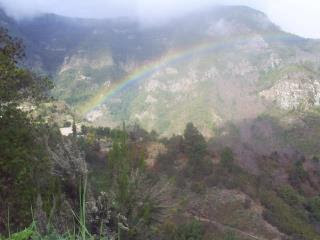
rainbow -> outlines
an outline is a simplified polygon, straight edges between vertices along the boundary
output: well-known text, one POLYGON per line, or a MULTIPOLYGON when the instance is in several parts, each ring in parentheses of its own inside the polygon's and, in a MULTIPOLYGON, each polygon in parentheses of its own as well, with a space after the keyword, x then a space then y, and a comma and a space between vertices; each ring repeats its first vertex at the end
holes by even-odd
MULTIPOLYGON (((217 41, 208 40, 208 41, 199 43, 184 49, 177 49, 169 52, 157 59, 149 61, 138 67, 127 75, 122 79, 110 85, 105 85, 100 88, 85 104, 78 108, 79 114, 85 115, 99 106, 105 102, 111 97, 128 87, 132 84, 137 83, 151 76, 156 72, 169 66, 175 65, 175 64, 190 60, 194 57, 198 55, 208 54, 222 48, 226 48, 231 46, 236 43, 245 43, 252 38, 255 34, 246 34, 248 35, 234 36, 234 38, 225 38, 221 40, 217 41)), ((286 38, 289 36, 288 34, 271 32, 267 34, 263 34, 264 39, 274 40, 286 38)))

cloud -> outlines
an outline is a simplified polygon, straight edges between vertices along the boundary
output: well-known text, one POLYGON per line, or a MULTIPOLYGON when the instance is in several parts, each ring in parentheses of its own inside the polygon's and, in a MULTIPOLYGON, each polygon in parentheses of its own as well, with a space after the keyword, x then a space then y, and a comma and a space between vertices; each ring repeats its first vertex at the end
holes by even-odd
POLYGON ((289 32, 295 33, 302 36, 313 38, 320 38, 320 1, 314 0, 280 0, 276 1, 272 1, 268 4, 264 10, 272 20, 279 25, 285 30, 289 32))
POLYGON ((320 38, 320 1, 314 0, 13 0, 0 0, 0 3, 9 14, 17 18, 34 16, 41 13, 54 13, 67 16, 91 18, 111 18, 125 16, 139 18, 141 22, 148 23, 161 23, 169 20, 174 17, 178 17, 189 12, 217 4, 222 5, 246 5, 260 10, 266 13, 271 19, 275 23, 285 30, 305 37, 320 38))
POLYGON ((132 11, 136 9, 136 4, 134 1, 124 0, 110 1, 112 0, 13 0, 0 0, 0 3, 7 12, 9 14, 17 18, 28 17, 39 14, 44 13, 54 13, 62 15, 74 17, 95 18, 110 18, 122 16, 127 16, 136 14, 132 11))

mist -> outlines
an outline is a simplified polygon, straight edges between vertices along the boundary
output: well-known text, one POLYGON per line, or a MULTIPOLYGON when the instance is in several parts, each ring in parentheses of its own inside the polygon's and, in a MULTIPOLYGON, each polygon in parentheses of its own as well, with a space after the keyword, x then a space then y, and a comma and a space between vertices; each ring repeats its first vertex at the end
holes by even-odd
POLYGON ((164 23, 193 11, 203 9, 217 5, 245 5, 257 9, 266 13, 272 21, 284 30, 304 37, 313 38, 320 38, 320 13, 320 2, 312 0, 215 0, 201 0, 201 2, 197 0, 119 0, 115 1, 97 0, 67 0, 63 1, 59 0, 0 0, 0 5, 4 8, 8 15, 12 16, 18 19, 34 16, 45 13, 53 13, 70 17, 93 18, 107 18, 128 17, 138 19, 141 24, 150 26, 164 23))

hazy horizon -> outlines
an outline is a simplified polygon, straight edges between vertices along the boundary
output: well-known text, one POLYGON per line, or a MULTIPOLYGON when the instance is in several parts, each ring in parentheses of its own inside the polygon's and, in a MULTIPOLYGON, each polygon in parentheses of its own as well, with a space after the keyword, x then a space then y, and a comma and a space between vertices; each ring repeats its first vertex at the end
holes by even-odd
POLYGON ((320 20, 320 4, 311 0, 281 0, 277 1, 273 0, 204 0, 200 3, 195 0, 131 0, 119 0, 116 2, 109 2, 102 0, 81 1, 73 0, 68 0, 62 3, 58 0, 17 0, 13 2, 12 0, 0 0, 0 6, 2 6, 8 15, 18 18, 31 17, 45 13, 53 13, 70 17, 95 18, 105 18, 128 17, 138 19, 141 24, 150 25, 159 24, 170 21, 173 18, 182 16, 190 12, 217 5, 244 5, 261 11, 267 14, 270 19, 284 30, 308 38, 320 38, 320 27, 318 23, 320 20))

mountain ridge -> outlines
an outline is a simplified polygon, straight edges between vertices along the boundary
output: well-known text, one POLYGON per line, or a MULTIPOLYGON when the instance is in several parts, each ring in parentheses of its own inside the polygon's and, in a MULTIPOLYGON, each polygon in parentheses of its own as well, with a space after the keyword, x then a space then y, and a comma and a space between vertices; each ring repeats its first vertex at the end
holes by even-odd
MULTIPOLYGON (((279 79, 278 73, 287 71, 282 69, 298 67, 297 74, 304 75, 309 73, 303 70, 305 64, 319 65, 318 57, 312 49, 319 48, 317 41, 302 38, 282 31, 261 12, 242 6, 222 6, 190 14, 163 25, 145 28, 140 26, 137 21, 125 20, 112 20, 74 19, 51 14, 42 15, 32 19, 16 22, 17 26, 27 45, 27 54, 32 67, 38 71, 50 74, 55 80, 56 88, 54 96, 65 101, 76 109, 93 100, 103 86, 112 86, 104 92, 111 92, 113 87, 122 84, 121 79, 129 78, 131 74, 150 62, 165 61, 170 52, 180 52, 173 62, 163 62, 160 68, 149 69, 151 74, 147 77, 137 76, 139 80, 126 91, 120 88, 114 96, 108 98, 106 103, 95 104, 85 117, 96 125, 115 125, 123 120, 130 123, 139 123, 148 130, 155 130, 163 134, 181 133, 187 121, 193 121, 207 136, 213 136, 212 129, 229 120, 238 120, 255 117, 269 109, 271 102, 284 97, 274 92, 283 86, 278 85, 268 94, 267 89, 273 87, 279 79), (183 59, 185 54, 189 54, 188 59, 183 59), (197 92, 204 96, 199 98, 197 92), (203 44, 208 46, 200 49, 203 44), (242 106, 248 106, 245 110, 242 106), (175 124, 169 122, 180 122, 175 124)), ((308 102, 308 90, 298 98, 295 108, 300 102, 308 102)), ((313 71, 313 78, 318 78, 318 71, 313 71)), ((285 106, 279 102, 278 107, 285 106)), ((293 108, 289 105, 285 110, 293 108)), ((314 93, 317 97, 317 87, 314 93)), ((294 92, 299 90, 292 88, 294 92)))
MULTIPOLYGON (((57 238, 76 226, 71 224, 80 200, 81 215, 87 215, 79 227, 88 227, 87 234, 96 238, 117 236, 122 239, 173 239, 195 233, 195 239, 319 239, 320 205, 319 191, 320 187, 320 58, 318 41, 306 39, 284 32, 268 20, 264 14, 245 7, 222 7, 215 10, 197 12, 175 20, 166 25, 142 28, 136 22, 100 20, 75 20, 50 14, 33 19, 16 22, 10 18, 2 17, 9 29, 25 41, 27 56, 26 65, 42 74, 51 74, 56 86, 52 94, 58 101, 43 103, 36 107, 29 120, 44 129, 43 135, 38 131, 28 137, 19 137, 25 124, 13 121, 10 112, 6 115, 8 128, 1 128, 5 152, 3 173, 8 164, 13 181, 21 172, 36 185, 44 186, 44 206, 32 187, 36 209, 35 222, 44 228, 57 229, 57 238), (39 178, 30 175, 23 163, 37 158, 48 159, 47 173, 41 168, 39 178), (32 141, 25 141, 36 138, 46 149, 39 154, 33 152, 32 141), (58 178, 51 188, 46 187, 52 175, 58 178), (120 215, 126 231, 119 229, 120 215), (88 179, 88 184, 81 188, 82 178, 88 179), (22 171, 16 171, 16 158, 22 171), (53 211, 50 207, 60 202, 53 211), (44 157, 43 152, 49 152, 48 157, 44 157)), ((20 213, 26 212, 28 217, 13 213, 14 224, 22 220, 28 225, 31 216, 27 200, 20 213)), ((13 197, 8 202, 20 205, 21 200, 15 188, 7 187, 13 197)), ((5 232, 6 226, 6 216, 0 219, 0 231, 5 232)), ((18 113, 34 109, 31 104, 19 108, 18 113)), ((6 215, 6 206, 1 206, 0 215, 6 215)))

